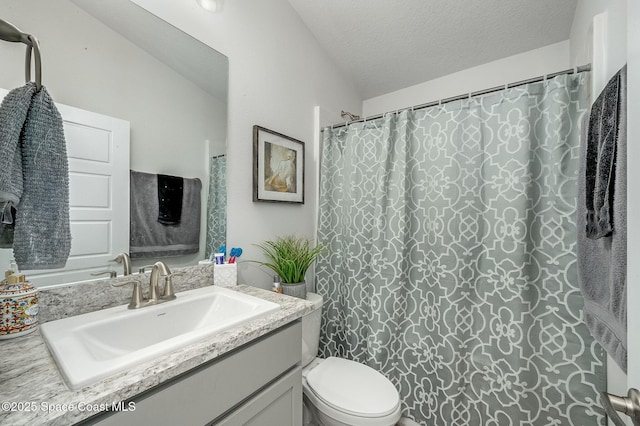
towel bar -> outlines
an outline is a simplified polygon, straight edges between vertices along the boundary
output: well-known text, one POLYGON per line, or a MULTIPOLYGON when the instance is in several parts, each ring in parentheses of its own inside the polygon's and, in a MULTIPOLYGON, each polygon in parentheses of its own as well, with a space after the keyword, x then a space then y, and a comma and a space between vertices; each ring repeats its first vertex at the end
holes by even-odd
POLYGON ((0 39, 10 42, 19 42, 27 45, 25 60, 25 76, 26 82, 31 81, 31 61, 32 49, 34 53, 35 63, 35 73, 36 77, 35 82, 38 91, 41 87, 41 59, 39 43, 35 36, 21 32, 18 28, 6 21, 0 19, 0 39))

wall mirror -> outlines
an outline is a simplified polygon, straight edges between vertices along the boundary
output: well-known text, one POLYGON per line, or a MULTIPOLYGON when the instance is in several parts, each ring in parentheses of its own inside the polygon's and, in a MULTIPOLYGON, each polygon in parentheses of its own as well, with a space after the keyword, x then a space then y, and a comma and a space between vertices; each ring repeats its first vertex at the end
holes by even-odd
MULTIPOLYGON (((42 82, 57 103, 129 122, 130 149, 127 169, 201 179, 202 184, 199 253, 162 259, 170 266, 186 266, 196 264, 205 257, 208 213, 216 214, 216 245, 225 239, 226 223, 225 155, 227 124, 228 61, 225 56, 165 22, 128 0, 20 0, 0 0, 0 18, 39 38, 42 55, 42 82), (208 211, 210 203, 216 207, 213 212, 208 211), (210 181, 212 166, 216 176, 210 181)), ((128 234, 123 250, 108 246, 120 236, 117 229, 128 229, 128 214, 123 228, 122 218, 114 214, 113 223, 104 226, 104 236, 86 232, 85 239, 90 243, 95 242, 95 251, 75 257, 94 261, 92 266, 66 271, 48 271, 41 277, 27 277, 39 286, 59 284, 94 279, 90 274, 110 269, 122 276, 122 266, 107 261, 120 251, 127 251, 128 234), (97 243, 99 237, 105 237, 107 242, 97 243)), ((0 88, 9 90, 24 84, 24 44, 2 42, 0 46, 0 88)), ((12 250, 2 249, 0 253, 0 268, 8 268, 12 250)), ((130 191, 116 182, 109 182, 115 194, 130 191)), ((156 259, 134 261, 134 271, 156 259)))

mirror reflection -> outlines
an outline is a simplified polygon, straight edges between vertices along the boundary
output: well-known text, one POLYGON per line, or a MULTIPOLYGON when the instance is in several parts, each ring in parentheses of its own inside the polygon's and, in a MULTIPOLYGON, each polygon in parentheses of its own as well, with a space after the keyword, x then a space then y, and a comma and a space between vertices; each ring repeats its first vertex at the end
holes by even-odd
MULTIPOLYGON (((68 151, 79 148, 92 161, 82 162, 70 156, 70 188, 72 240, 71 254, 65 270, 45 271, 24 271, 34 284, 40 286, 92 279, 91 273, 115 271, 119 275, 123 274, 123 265, 111 261, 121 252, 129 253, 129 170, 195 179, 201 181, 198 250, 192 254, 162 258, 170 266, 192 265, 205 258, 212 249, 224 243, 226 232, 225 148, 226 144, 228 65, 225 56, 187 35, 127 0, 102 1, 98 0, 0 0, 0 17, 39 39, 42 53, 42 81, 60 109, 65 123, 68 151), (92 176, 89 180, 80 180, 80 176, 92 176), (113 127, 104 124, 106 119, 113 127)), ((0 56, 3 66, 0 76, 0 88, 10 90, 24 84, 24 44, 2 42, 0 46, 0 56)), ((0 251, 0 268, 8 269, 12 250, 4 249, 0 251)), ((133 272, 157 259, 133 260, 133 272)))

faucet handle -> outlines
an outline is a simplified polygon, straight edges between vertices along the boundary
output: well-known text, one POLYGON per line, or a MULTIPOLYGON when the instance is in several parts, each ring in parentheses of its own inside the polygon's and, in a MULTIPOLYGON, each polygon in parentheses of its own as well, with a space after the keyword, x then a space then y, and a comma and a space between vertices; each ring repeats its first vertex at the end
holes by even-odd
POLYGON ((89 274, 92 276, 98 276, 106 274, 109 274, 109 278, 116 278, 117 274, 116 271, 108 270, 104 271, 103 271, 92 273, 89 274))
POLYGON ((175 276, 180 276, 185 275, 185 272, 180 271, 180 272, 171 273, 165 277, 165 284, 162 297, 161 298, 165 300, 172 300, 176 298, 175 292, 174 290, 172 278, 175 276))
POLYGON ((142 306, 144 301, 142 295, 141 285, 140 281, 134 280, 127 281, 118 283, 113 283, 112 286, 117 287, 126 286, 124 285, 133 284, 133 291, 132 295, 131 300, 128 306, 129 309, 136 309, 142 306))
POLYGON ((139 274, 145 274, 147 269, 152 269, 154 265, 146 265, 139 268, 139 274))

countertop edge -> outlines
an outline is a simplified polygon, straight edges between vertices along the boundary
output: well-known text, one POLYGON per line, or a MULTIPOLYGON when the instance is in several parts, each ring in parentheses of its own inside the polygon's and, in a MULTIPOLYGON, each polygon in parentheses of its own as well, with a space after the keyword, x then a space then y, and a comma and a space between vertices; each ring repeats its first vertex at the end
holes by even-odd
POLYGON ((229 289, 254 296, 280 304, 281 309, 265 317, 225 331, 162 356, 159 360, 149 361, 78 391, 72 391, 67 388, 38 330, 32 334, 0 343, 0 363, 1 403, 22 403, 12 408, 23 408, 14 412, 3 405, 0 411, 0 423, 9 425, 36 424, 66 425, 82 421, 100 412, 86 409, 97 406, 109 406, 113 403, 124 401, 193 369, 252 341, 303 316, 312 310, 312 303, 246 285, 240 285, 229 289), (37 408, 26 412, 25 407, 37 408), (20 353, 22 361, 15 358, 20 353))

